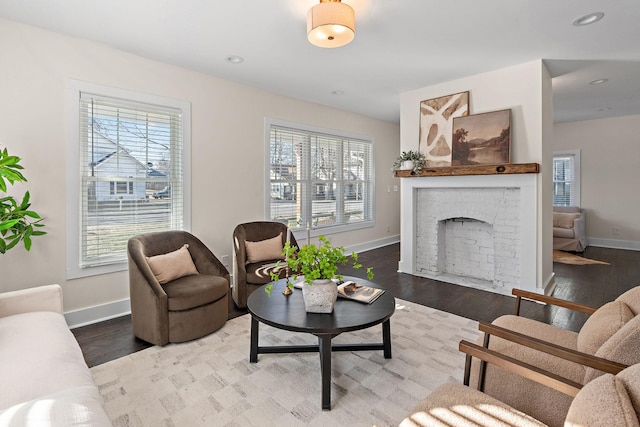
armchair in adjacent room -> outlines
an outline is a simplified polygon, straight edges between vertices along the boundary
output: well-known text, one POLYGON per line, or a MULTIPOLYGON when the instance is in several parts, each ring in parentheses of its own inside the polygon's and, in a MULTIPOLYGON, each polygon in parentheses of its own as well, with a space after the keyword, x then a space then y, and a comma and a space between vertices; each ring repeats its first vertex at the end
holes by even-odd
MULTIPOLYGON (((292 246, 298 246, 293 233, 288 232, 288 228, 284 223, 265 221, 257 221, 240 224, 233 231, 233 242, 235 257, 234 284, 232 288, 232 296, 236 305, 241 308, 246 307, 248 296, 254 291, 265 284, 272 281, 270 274, 275 271, 275 264, 283 259, 282 254, 283 248, 288 238, 292 246)), ((282 268, 277 272, 282 279, 286 270, 282 268)))
POLYGON ((185 231, 168 231, 137 235, 128 241, 128 253, 132 322, 134 335, 144 340, 157 345, 164 345, 170 342, 183 342, 202 337, 222 327, 228 318, 229 307, 230 276, 228 271, 210 250, 196 237, 185 231))
POLYGON ((583 252, 588 245, 586 237, 585 226, 586 219, 585 210, 578 207, 567 207, 553 206, 553 249, 566 251, 583 252))

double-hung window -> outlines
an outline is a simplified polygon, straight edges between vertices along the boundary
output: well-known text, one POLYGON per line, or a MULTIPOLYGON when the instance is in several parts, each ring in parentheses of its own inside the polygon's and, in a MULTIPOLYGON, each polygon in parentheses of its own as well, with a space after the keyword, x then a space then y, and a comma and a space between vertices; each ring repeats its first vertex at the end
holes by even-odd
POLYGON ((188 179, 189 125, 190 108, 189 103, 71 81, 69 92, 69 113, 74 116, 70 119, 68 197, 69 202, 67 276, 72 278, 126 269, 128 239, 136 234, 159 231, 189 229, 188 179))
POLYGON ((315 234, 331 233, 373 226, 374 218, 374 147, 373 138, 275 120, 267 119, 265 123, 265 135, 268 157, 267 171, 266 216, 268 220, 286 223, 292 229, 313 229, 315 234))
POLYGON ((554 152, 553 157, 553 206, 580 206, 580 150, 573 150, 571 151, 554 152))

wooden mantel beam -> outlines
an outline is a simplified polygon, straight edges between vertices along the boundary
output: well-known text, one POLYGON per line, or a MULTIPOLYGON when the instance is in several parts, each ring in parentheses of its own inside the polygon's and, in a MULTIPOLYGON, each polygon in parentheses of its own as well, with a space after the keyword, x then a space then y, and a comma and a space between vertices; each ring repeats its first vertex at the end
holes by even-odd
POLYGON ((399 170, 394 173, 396 177, 404 178, 419 177, 442 176, 477 175, 523 174, 532 173, 540 173, 540 165, 537 163, 524 163, 522 164, 509 164, 477 165, 455 166, 447 167, 423 168, 420 175, 415 175, 409 170, 399 170))

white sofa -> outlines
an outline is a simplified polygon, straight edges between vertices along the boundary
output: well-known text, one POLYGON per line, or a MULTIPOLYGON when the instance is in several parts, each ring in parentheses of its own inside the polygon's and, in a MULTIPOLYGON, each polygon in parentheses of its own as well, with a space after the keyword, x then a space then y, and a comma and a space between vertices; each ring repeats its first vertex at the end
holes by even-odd
POLYGON ((48 285, 0 294, 0 426, 112 426, 103 408, 101 398, 75 338, 69 329, 62 313, 62 288, 58 285, 48 285))

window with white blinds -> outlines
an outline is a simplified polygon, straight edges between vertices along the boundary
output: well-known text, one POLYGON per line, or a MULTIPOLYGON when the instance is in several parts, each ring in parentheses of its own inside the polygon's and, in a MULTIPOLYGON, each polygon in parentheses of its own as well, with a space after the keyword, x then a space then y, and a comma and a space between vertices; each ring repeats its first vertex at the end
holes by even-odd
POLYGON ((329 233, 371 226, 374 219, 374 155, 373 138, 359 137, 316 128, 312 129, 300 125, 270 120, 266 121, 266 136, 269 156, 267 169, 268 173, 267 210, 268 220, 286 223, 292 230, 309 228, 319 233, 329 233))
POLYGON ((571 151, 554 152, 553 157, 553 206, 580 206, 580 150, 571 151))
POLYGON ((137 234, 160 231, 185 229, 185 133, 185 110, 189 104, 166 99, 166 104, 148 103, 135 99, 137 94, 130 94, 131 98, 120 98, 106 95, 100 92, 80 91, 76 115, 78 127, 76 168, 79 178, 69 190, 77 194, 77 253, 73 255, 68 276, 75 277, 94 274, 93 269, 114 271, 126 267, 128 239, 137 234), (77 265, 76 273, 69 272, 77 265))

